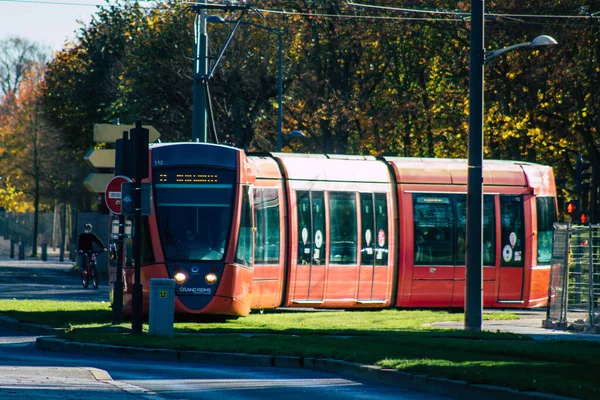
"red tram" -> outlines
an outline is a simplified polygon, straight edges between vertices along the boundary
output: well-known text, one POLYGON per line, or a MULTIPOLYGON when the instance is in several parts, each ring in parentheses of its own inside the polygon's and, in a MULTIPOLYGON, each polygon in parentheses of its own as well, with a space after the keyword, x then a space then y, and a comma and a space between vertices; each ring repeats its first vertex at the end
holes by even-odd
MULTIPOLYGON (((228 146, 202 143, 176 143, 150 145, 150 177, 153 193, 152 214, 143 220, 141 276, 144 293, 144 312, 148 311, 150 278, 175 278, 175 314, 201 314, 225 316, 245 316, 253 309, 284 307, 338 308, 462 308, 464 304, 467 166, 466 160, 274 153, 252 155, 228 146)), ((524 308, 545 306, 547 302, 553 223, 558 219, 553 171, 550 167, 525 162, 486 161, 484 165, 483 278, 485 307, 524 308)), ((125 314, 131 313, 131 290, 133 279, 131 245, 125 245, 124 282, 125 314)))

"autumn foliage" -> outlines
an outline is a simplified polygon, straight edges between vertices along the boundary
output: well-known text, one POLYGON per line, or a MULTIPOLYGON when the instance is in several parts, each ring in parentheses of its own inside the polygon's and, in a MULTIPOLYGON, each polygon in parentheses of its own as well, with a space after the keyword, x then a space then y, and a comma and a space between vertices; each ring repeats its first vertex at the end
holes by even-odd
MULTIPOLYGON (((386 0, 364 2, 390 8, 364 8, 345 1, 279 1, 257 0, 243 20, 279 31, 283 41, 283 133, 301 129, 307 138, 284 143, 284 151, 343 153, 429 157, 466 157, 468 133, 470 2, 454 0, 401 2, 386 0)), ((560 46, 512 51, 485 66, 485 157, 530 161, 554 166, 556 176, 572 179, 576 153, 581 153, 596 165, 600 160, 597 143, 600 112, 599 24, 596 15, 600 8, 585 1, 486 1, 486 50, 529 41, 542 34, 552 35, 560 46)), ((194 10, 180 1, 168 1, 145 7, 136 2, 108 5, 98 11, 94 20, 48 64, 36 97, 46 120, 75 159, 80 159, 92 146, 92 124, 119 120, 128 124, 139 118, 161 131, 163 141, 191 141, 191 121, 194 49, 194 10)), ((278 35, 256 26, 240 25, 209 84, 212 107, 210 140, 229 143, 248 150, 273 151, 277 140, 278 35)), ((218 55, 234 24, 211 23, 207 26, 211 61, 218 55)), ((4 152, 15 151, 13 122, 4 114, 0 116, 4 152)), ((241 11, 209 11, 231 21, 241 16, 241 11)), ((6 97, 2 107, 16 107, 6 97)))

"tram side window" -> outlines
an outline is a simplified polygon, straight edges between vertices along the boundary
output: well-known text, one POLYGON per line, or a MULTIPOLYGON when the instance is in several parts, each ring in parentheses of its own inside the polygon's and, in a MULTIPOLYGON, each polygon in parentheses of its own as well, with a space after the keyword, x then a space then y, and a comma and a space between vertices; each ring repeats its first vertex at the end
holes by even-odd
POLYGON ((255 260, 256 264, 278 264, 280 257, 280 217, 278 189, 255 189, 254 195, 256 235, 255 260))
POLYGON ((495 265, 496 261, 496 238, 495 203, 494 196, 484 196, 483 233, 483 265, 495 265))
POLYGON ((414 262, 417 265, 453 265, 453 221, 452 202, 451 195, 437 194, 413 194, 414 218, 415 251, 414 262))
POLYGON ((252 241, 253 231, 250 199, 251 194, 250 193, 251 190, 249 186, 242 186, 242 208, 241 212, 239 233, 236 256, 235 262, 244 265, 252 265, 253 261, 252 252, 252 241))
POLYGON ((357 256, 357 231, 356 198, 355 193, 341 192, 329 192, 330 222, 330 263, 339 264, 356 264, 357 256))
POLYGON ((326 257, 326 242, 325 219, 325 209, 324 192, 311 192, 312 218, 312 224, 314 231, 314 243, 312 263, 316 265, 324 265, 326 257))
POLYGON ((375 223, 374 210, 373 193, 361 193, 360 196, 361 218, 361 225, 360 229, 362 242, 361 257, 361 265, 374 265, 375 232, 375 223))
POLYGON ((388 249, 389 245, 388 234, 388 225, 387 202, 387 197, 385 193, 375 193, 375 213, 377 237, 376 238, 376 265, 388 265, 388 249))
POLYGON ((537 217, 538 247, 537 264, 549 264, 551 261, 552 253, 553 231, 553 226, 556 221, 557 223, 556 206, 554 197, 536 197, 537 211, 537 217))
MULTIPOLYGON (((483 265, 495 265, 495 207, 494 196, 490 195, 484 195, 483 225, 483 265)), ((456 246, 457 251, 456 256, 456 265, 465 265, 466 255, 466 250, 467 204, 465 195, 456 195, 456 246)))
POLYGON ((522 267, 524 264, 524 233, 523 196, 500 195, 501 216, 501 236, 502 266, 509 266, 522 267))
POLYGON ((297 191, 296 194, 297 203, 298 229, 298 259, 297 263, 299 264, 310 265, 312 242, 312 229, 310 205, 310 193, 307 191, 297 191))

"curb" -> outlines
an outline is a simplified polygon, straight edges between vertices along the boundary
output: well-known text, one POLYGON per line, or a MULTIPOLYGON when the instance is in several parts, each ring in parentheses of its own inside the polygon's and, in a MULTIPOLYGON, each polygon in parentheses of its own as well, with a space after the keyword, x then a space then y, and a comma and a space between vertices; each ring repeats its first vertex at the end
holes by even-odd
POLYGON ((513 400, 532 400, 536 399, 553 400, 563 400, 572 399, 567 397, 537 392, 527 392, 491 385, 473 384, 463 381, 409 374, 392 369, 331 359, 286 356, 255 355, 239 353, 224 353, 197 351, 186 351, 140 348, 72 342, 51 337, 39 337, 36 341, 36 347, 41 350, 91 355, 125 357, 146 360, 151 360, 245 366, 287 368, 304 369, 330 373, 361 380, 366 380, 417 391, 448 396, 456 398, 484 398, 492 400, 503 400, 509 398, 513 400))

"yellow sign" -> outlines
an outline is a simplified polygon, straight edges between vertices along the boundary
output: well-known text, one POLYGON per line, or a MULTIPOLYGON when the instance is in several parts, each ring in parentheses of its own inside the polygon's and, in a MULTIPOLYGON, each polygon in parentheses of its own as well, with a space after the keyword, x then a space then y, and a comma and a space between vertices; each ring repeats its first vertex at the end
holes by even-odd
POLYGON ((100 193, 104 193, 107 185, 114 176, 112 173, 90 173, 84 181, 84 186, 91 192, 100 193))
POLYGON ((159 294, 160 298, 166 298, 167 296, 166 291, 160 291, 159 294))
MULTIPOLYGON (((101 143, 114 143, 118 139, 122 139, 124 131, 128 131, 136 126, 134 125, 124 125, 102 124, 94 124, 93 133, 94 142, 101 143)), ((143 128, 149 129, 149 142, 152 143, 156 141, 161 135, 154 127, 147 125, 143 125, 143 128)))
POLYGON ((90 165, 95 168, 114 168, 115 164, 115 149, 91 149, 84 157, 85 161, 90 165))

